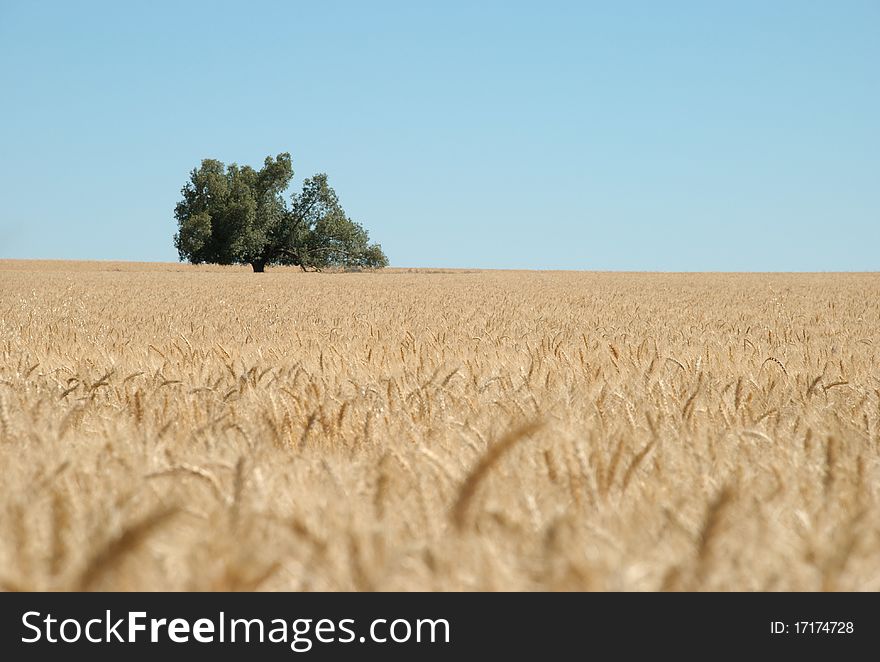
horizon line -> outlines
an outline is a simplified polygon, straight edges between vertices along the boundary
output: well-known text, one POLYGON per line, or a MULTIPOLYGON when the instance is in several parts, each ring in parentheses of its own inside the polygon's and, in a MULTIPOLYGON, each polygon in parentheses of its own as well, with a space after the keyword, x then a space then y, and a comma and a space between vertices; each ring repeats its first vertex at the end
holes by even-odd
MULTIPOLYGON (((806 274, 880 274, 880 269, 874 270, 855 269, 851 270, 755 270, 641 269, 626 268, 614 269, 567 268, 553 267, 511 267, 447 266, 437 265, 433 266, 389 265, 385 270, 399 270, 481 272, 504 272, 508 271, 527 272, 564 272, 606 274, 717 274, 721 275, 754 274, 806 274)), ((7 263, 36 263, 41 262, 109 265, 114 264, 149 265, 187 267, 218 267, 241 268, 248 267, 247 263, 225 265, 214 263, 193 264, 182 261, 160 261, 105 258, 74 259, 62 258, 12 258, 0 257, 0 265, 7 263)), ((267 265, 267 269, 277 268, 296 269, 296 265, 267 265)), ((361 273, 380 270, 364 269, 361 273)), ((331 269, 324 273, 334 273, 331 269)))

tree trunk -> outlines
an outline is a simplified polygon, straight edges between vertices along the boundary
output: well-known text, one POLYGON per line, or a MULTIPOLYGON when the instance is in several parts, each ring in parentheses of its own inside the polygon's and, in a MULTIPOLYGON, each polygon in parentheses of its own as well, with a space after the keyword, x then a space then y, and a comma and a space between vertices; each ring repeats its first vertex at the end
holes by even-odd
POLYGON ((263 273, 265 269, 265 260, 256 260, 251 263, 255 273, 263 273))

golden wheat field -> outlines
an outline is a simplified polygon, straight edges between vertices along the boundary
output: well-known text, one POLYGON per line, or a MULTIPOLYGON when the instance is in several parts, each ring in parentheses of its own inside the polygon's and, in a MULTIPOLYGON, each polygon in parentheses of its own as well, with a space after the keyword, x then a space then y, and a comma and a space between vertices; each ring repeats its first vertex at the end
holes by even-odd
POLYGON ((880 590, 880 274, 656 274, 395 270, 373 273, 305 274, 286 268, 255 275, 247 268, 146 264, 0 261, 0 587, 18 590, 880 590))

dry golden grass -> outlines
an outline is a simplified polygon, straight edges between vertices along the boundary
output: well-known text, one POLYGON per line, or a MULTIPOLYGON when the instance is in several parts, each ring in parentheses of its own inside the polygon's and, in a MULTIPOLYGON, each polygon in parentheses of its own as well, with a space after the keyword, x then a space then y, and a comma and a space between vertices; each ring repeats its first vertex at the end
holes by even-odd
POLYGON ((0 272, 0 586, 7 589, 584 590, 880 590, 880 275, 724 275, 394 271, 360 274, 304 274, 280 268, 257 276, 245 269, 109 263, 1 262, 0 272))

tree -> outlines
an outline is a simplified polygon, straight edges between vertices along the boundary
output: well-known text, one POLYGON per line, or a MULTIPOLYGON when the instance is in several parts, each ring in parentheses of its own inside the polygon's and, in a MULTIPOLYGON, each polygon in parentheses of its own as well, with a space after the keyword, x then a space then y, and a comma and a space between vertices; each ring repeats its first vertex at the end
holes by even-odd
POLYGON ((384 268, 389 263, 379 244, 370 244, 367 230, 347 216, 325 174, 318 174, 304 181, 302 191, 293 195, 288 205, 283 196, 294 175, 290 154, 283 153, 274 158, 268 156, 259 172, 248 166, 226 165, 216 160, 204 159, 199 168, 192 171, 189 180, 181 191, 183 198, 175 207, 178 230, 173 239, 181 259, 192 263, 251 264, 255 272, 263 272, 267 264, 299 265, 303 270, 319 270, 332 266, 370 268, 384 268))

